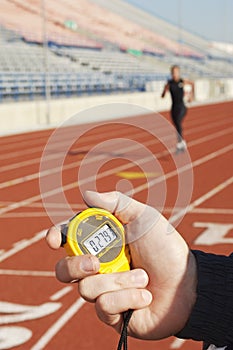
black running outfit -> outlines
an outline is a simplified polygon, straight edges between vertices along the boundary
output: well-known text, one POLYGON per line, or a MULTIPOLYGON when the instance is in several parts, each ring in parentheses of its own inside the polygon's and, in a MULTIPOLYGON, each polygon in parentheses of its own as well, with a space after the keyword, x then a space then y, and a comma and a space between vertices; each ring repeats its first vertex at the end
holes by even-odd
POLYGON ((177 132, 178 142, 182 141, 182 122, 184 117, 185 117, 187 110, 183 100, 184 96, 184 83, 183 79, 179 79, 178 81, 171 79, 172 80, 168 80, 169 92, 170 90, 172 101, 171 117, 177 132))

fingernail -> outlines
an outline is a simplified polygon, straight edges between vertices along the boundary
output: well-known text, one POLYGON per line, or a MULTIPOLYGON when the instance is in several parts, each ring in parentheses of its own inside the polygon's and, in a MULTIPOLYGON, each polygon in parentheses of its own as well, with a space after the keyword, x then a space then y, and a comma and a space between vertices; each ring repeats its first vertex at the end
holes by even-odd
POLYGON ((99 268, 99 264, 97 260, 96 262, 96 259, 91 256, 89 257, 83 257, 83 259, 80 264, 80 267, 83 271, 88 272, 97 271, 99 268))
POLYGON ((152 301, 152 295, 149 291, 145 290, 142 290, 141 293, 141 295, 146 304, 147 304, 149 305, 152 301))
POLYGON ((133 277, 136 284, 137 283, 141 285, 146 286, 148 282, 148 277, 145 271, 141 270, 135 270, 134 273, 133 277))

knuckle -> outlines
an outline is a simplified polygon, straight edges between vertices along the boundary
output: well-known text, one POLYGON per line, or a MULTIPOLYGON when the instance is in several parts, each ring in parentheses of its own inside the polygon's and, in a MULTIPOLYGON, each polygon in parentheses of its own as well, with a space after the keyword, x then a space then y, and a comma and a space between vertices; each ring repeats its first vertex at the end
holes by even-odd
POLYGON ((85 299, 89 299, 91 297, 90 288, 88 286, 87 279, 83 279, 79 281, 78 285, 78 289, 81 296, 85 299))
POLYGON ((64 271, 64 262, 65 261, 62 260, 58 261, 55 267, 55 273, 56 277, 59 281, 63 282, 63 280, 61 276, 62 274, 63 269, 64 271))
POLYGON ((102 311, 103 313, 107 313, 111 311, 114 307, 115 305, 114 298, 113 298, 109 295, 103 294, 99 296, 97 300, 98 309, 102 311))
POLYGON ((70 257, 66 259, 67 271, 68 269, 69 274, 72 279, 75 278, 77 278, 77 273, 76 269, 77 271, 75 264, 75 260, 74 258, 76 257, 70 257))
POLYGON ((92 303, 96 301, 97 294, 96 294, 97 292, 95 288, 95 285, 94 280, 95 276, 91 276, 83 279, 78 282, 78 289, 81 296, 87 301, 92 303))
POLYGON ((116 289, 121 289, 127 287, 131 284, 132 279, 131 278, 131 274, 127 273, 129 272, 125 272, 123 273, 119 273, 119 275, 116 275, 115 281, 114 281, 116 286, 119 287, 116 289))
POLYGON ((132 291, 134 292, 130 293, 130 297, 129 295, 132 305, 136 305, 138 303, 139 299, 139 295, 137 291, 132 291))

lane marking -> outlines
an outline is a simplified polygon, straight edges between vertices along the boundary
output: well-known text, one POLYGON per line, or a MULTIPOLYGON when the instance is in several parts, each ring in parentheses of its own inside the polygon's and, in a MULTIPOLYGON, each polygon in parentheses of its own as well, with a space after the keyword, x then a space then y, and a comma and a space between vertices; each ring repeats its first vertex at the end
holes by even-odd
MULTIPOLYGON (((52 169, 44 170, 46 171, 40 172, 38 171, 32 174, 26 175, 21 177, 6 181, 0 184, 0 189, 2 189, 8 187, 28 181, 30 181, 36 179, 40 177, 49 175, 57 172, 61 170, 61 166, 59 166, 52 169)), ((82 158, 81 160, 67 164, 62 166, 62 170, 66 170, 74 168, 78 166, 82 163, 82 158)), ((44 157, 44 160, 52 160, 58 159, 60 158, 60 154, 64 155, 64 152, 56 152, 56 154, 49 155, 44 157)), ((124 148, 118 150, 118 152, 124 152, 136 149, 141 147, 137 145, 132 148, 132 146, 124 148)), ((92 161, 94 162, 97 159, 102 159, 106 158, 106 152, 104 152, 104 154, 93 157, 92 161)), ((143 143, 143 145, 151 145, 154 143, 159 143, 159 141, 158 140, 154 141, 154 139, 147 142, 143 143)), ((122 143, 122 139, 117 138, 117 139, 113 141, 114 144, 121 143, 122 143)), ((15 163, 9 166, 12 168, 18 168, 19 164, 15 163)), ((32 163, 32 161, 28 160, 30 161, 26 161, 30 166, 32 163)), ((40 162, 41 161, 41 157, 40 157, 36 159, 40 162)), ((172 135, 167 138, 172 138, 172 135)), ((0 168, 1 173, 2 172, 2 168, 0 168)), ((142 133, 138 133, 139 136, 142 133)), ((137 137, 137 134, 133 135, 137 137)), ((58 145, 61 146, 61 144, 58 145)))
POLYGON ((216 214, 229 215, 233 215, 233 209, 229 209, 215 208, 194 208, 192 211, 192 213, 207 214, 216 214))
MULTIPOLYGON (((195 119, 197 118, 190 119, 190 116, 187 121, 186 119, 186 124, 188 128, 197 125, 201 125, 206 126, 204 125, 209 124, 209 121, 203 118, 200 120, 195 119)), ((72 135, 72 133, 75 133, 75 129, 73 127, 69 126, 68 127, 64 127, 64 133, 62 133, 60 140, 65 140, 67 139, 66 134, 63 138, 63 134, 68 130, 65 129, 69 129, 69 135, 72 135)), ((15 144, 16 142, 18 146, 18 141, 12 143, 11 141, 9 144, 9 140, 5 140, 8 141, 2 145, 1 144, 1 149, 5 148, 9 151, 9 147, 11 148, 15 148, 15 144)), ((35 141, 35 135, 34 133, 33 137, 28 137, 26 141, 24 136, 22 141, 21 142, 25 142, 27 147, 27 143, 31 148, 32 146, 32 141, 35 141)), ((49 134, 41 136, 39 136, 39 140, 40 138, 46 142, 53 133, 56 128, 52 129, 49 134)), ((219 121, 219 115, 212 115, 211 118, 211 122, 215 124, 215 120, 219 121)), ((79 131, 81 126, 82 132, 86 133, 86 130, 85 125, 75 125, 75 127, 79 127, 79 131)), ((98 136, 99 132, 95 133, 90 136, 86 136, 86 138, 89 137, 93 137, 91 138, 98 136)), ((152 112, 144 115, 145 117, 150 118, 151 118, 151 113, 155 112, 151 111, 152 112)), ((99 125, 91 125, 92 130, 93 129, 95 128, 99 125)), ((126 120, 125 124, 126 123, 127 123, 129 124, 133 122, 126 120)), ((159 113, 157 113, 161 115, 166 119, 169 120, 168 118, 164 117, 163 114, 159 113)), ((37 138, 34 144, 38 144, 38 140, 37 138)), ((115 121, 115 123, 121 123, 121 121, 117 120, 119 121, 115 121)), ((223 123, 223 121, 220 122, 223 123)))
POLYGON ((67 294, 72 291, 73 291, 73 287, 71 286, 67 286, 58 291, 54 294, 51 297, 50 295, 50 300, 54 301, 58 301, 56 300, 60 299, 67 294))
MULTIPOLYGON (((203 214, 215 214, 232 215, 233 213, 233 209, 224 208, 194 208, 192 211, 192 213, 203 214)), ((171 207, 159 208, 161 207, 156 207, 157 210, 162 211, 165 213, 176 212, 177 212, 184 209, 185 208, 177 207, 175 209, 171 207)))
POLYGON ((214 222, 194 222, 193 226, 199 228, 205 228, 205 230, 197 237, 193 243, 193 244, 198 245, 206 245, 208 246, 218 244, 233 244, 233 237, 227 237, 228 233, 233 230, 233 224, 220 223, 214 222))
MULTIPOLYGON (((13 247, 7 251, 4 251, 3 254, 0 255, 0 262, 4 261, 5 260, 23 250, 35 243, 36 243, 42 239, 44 239, 46 235, 47 231, 48 230, 44 230, 37 233, 32 237, 31 238, 22 240, 18 242, 14 243, 13 247)), ((65 221, 63 221, 59 223, 58 222, 57 226, 61 225, 65 223, 65 221)))
MULTIPOLYGON (((1 173, 5 171, 12 170, 21 167, 34 164, 37 163, 39 163, 41 159, 41 157, 38 157, 31 160, 24 161, 7 165, 0 167, 0 169, 1 173)), ((54 160, 59 158, 60 157, 60 153, 64 153, 62 152, 57 151, 56 153, 45 157, 46 161, 49 160, 47 161, 54 159, 54 160)), ((198 124, 199 126, 196 128, 189 130, 187 130, 186 135, 191 134, 194 132, 199 131, 203 131, 203 126, 201 126, 198 124)), ((205 129, 207 130, 211 129, 216 126, 220 126, 221 124, 225 124, 225 122, 220 122, 222 123, 217 122, 219 123, 212 123, 211 125, 209 122, 208 126, 210 125, 210 127, 205 129)), ((142 132, 135 134, 134 137, 140 136, 143 137, 142 132)), ((171 139, 174 138, 174 135, 170 135, 172 136, 167 137, 167 139, 171 139)), ((155 142, 156 145, 159 142, 155 142)), ((88 145, 90 149, 90 145, 88 143, 88 145)), ((115 136, 115 132, 114 130, 114 134, 115 136)), ((61 146, 61 144, 58 145, 61 146)), ((161 129, 160 127, 159 130, 161 129)))
POLYGON ((126 192, 127 195, 131 195, 133 191, 133 194, 141 192, 141 191, 149 188, 154 186, 162 181, 164 181, 164 179, 168 179, 173 177, 190 169, 191 167, 194 168, 207 162, 225 153, 227 153, 233 149, 233 144, 231 144, 217 151, 211 153, 206 156, 203 157, 196 160, 192 163, 179 168, 172 171, 164 175, 153 180, 150 180, 146 183, 139 186, 128 192, 126 192))
POLYGON ((29 320, 33 320, 47 316, 55 312, 59 309, 61 308, 62 304, 57 302, 48 302, 37 306, 33 305, 25 305, 13 303, 2 301, 0 301, 0 324, 5 324, 23 322, 29 320))
MULTIPOLYGON (((8 218, 23 218, 25 217, 30 218, 39 217, 43 217, 47 218, 48 214, 44 211, 42 212, 32 212, 8 213, 1 215, 1 219, 8 218)), ((202 214, 212 214, 233 215, 233 209, 228 209, 208 208, 194 208, 191 213, 202 214)), ((184 208, 175 208, 175 209, 171 207, 163 208, 156 207, 157 210, 161 211, 165 214, 166 213, 177 212, 183 209, 184 208)), ((61 211, 50 211, 50 215, 54 217, 67 217, 70 213, 71 212, 61 211)), ((87 207, 83 206, 79 208, 79 210, 83 210, 87 207)), ((1 255, 1 250, 0 253, 1 255)))
POLYGON ((32 346, 31 350, 40 350, 44 348, 59 331, 64 327, 66 323, 70 321, 70 320, 80 309, 85 303, 85 299, 80 298, 75 302, 73 303, 71 307, 67 309, 61 317, 49 328, 48 329, 34 346, 32 346))
POLYGON ((0 255, 0 262, 1 262, 14 255, 20 251, 39 241, 45 237, 47 231, 45 230, 42 231, 36 234, 31 238, 26 240, 26 239, 22 242, 13 246, 13 248, 12 248, 0 255))
MULTIPOLYGON (((67 207, 63 205, 65 204, 59 203, 54 203, 50 202, 52 203, 46 203, 46 206, 50 208, 59 209, 64 209, 67 207)), ((28 205, 28 208, 43 208, 43 203, 33 203, 30 205, 28 205)), ((77 204, 79 203, 74 204, 70 203, 68 204, 74 209, 81 209, 85 206, 82 204, 77 204)), ((17 202, 11 201, 4 201, 0 202, 0 207, 3 207, 17 202)))
MULTIPOLYGON (((11 148, 15 147, 15 143, 17 143, 17 146, 22 143, 26 142, 28 145, 28 142, 33 143, 31 142, 37 140, 41 139, 46 141, 51 135, 57 127, 54 126, 53 128, 49 129, 38 130, 35 132, 31 132, 27 133, 26 138, 27 136, 27 140, 25 142, 25 133, 21 133, 16 135, 9 135, 4 139, 4 134, 1 140, 1 150, 3 147, 8 149, 9 145, 10 145, 14 146, 11 148), (37 135, 40 134, 42 135, 37 135)), ((191 125, 200 124, 201 120, 203 119, 199 120, 193 116, 189 116, 188 120, 186 121, 187 125, 191 125)), ((85 132, 85 124, 76 124, 75 127, 83 128, 85 132)), ((141 115, 145 120, 145 115, 148 119, 150 117, 151 113, 155 113, 151 110, 149 114, 141 115)), ((218 115, 211 115, 211 121, 215 120, 215 119, 219 120, 219 119, 218 115)), ((92 127, 93 128, 97 127, 98 125, 93 124, 92 127)), ((71 128, 71 132, 74 130, 73 127, 69 127, 71 128)), ((207 123, 209 123, 208 119, 207 123)), ((164 114, 159 113, 162 115, 164 114)), ((167 119, 166 117, 163 118, 167 119)), ((131 117, 130 120, 132 119, 131 117)), ((205 121, 206 122, 206 118, 205 121)))
MULTIPOLYGON (((177 169, 176 169, 165 175, 149 181, 145 184, 137 187, 134 189, 134 193, 137 193, 143 190, 148 186, 153 186, 158 183, 164 180, 172 177, 180 173, 188 170, 192 167, 193 168, 208 161, 233 149, 233 144, 231 144, 217 151, 211 153, 195 161, 190 165, 189 164, 180 168, 177 172, 177 169)), ((75 182, 67 184, 61 188, 60 187, 43 193, 43 198, 47 198, 51 196, 55 195, 61 192, 72 189, 76 187, 87 183, 93 180, 99 179, 127 169, 131 168, 136 165, 131 163, 122 166, 116 167, 101 173, 97 175, 96 174, 79 181, 79 183, 75 182)), ((41 194, 39 194, 24 200, 11 204, 9 206, 0 209, 0 215, 18 208, 27 206, 32 203, 41 200, 41 194)), ((152 159, 157 156, 156 153, 155 155, 146 157, 137 161, 137 164, 140 165, 144 164, 148 162, 152 159)), ((164 151, 159 154, 165 154, 169 151, 164 151)), ((90 159, 90 163, 93 158, 90 159)), ((135 147, 134 145, 130 148, 135 147)), ((207 138, 202 138, 205 140, 207 138)))
POLYGON ((171 349, 178 349, 188 340, 184 339, 181 339, 177 338, 171 343, 170 348, 171 349))
MULTIPOLYGON (((48 139, 46 143, 36 147, 32 148, 30 144, 30 149, 20 151, 16 151, 5 154, 0 156, 0 160, 2 160, 16 157, 23 155, 39 152, 42 152, 47 143, 48 143, 49 139, 48 139)), ((79 138, 83 137, 85 139, 80 141, 82 146, 79 147, 85 147, 85 144, 90 145, 90 141, 96 140, 104 138, 103 137, 104 131, 100 133, 100 132, 94 135, 85 136, 85 138, 83 135, 90 130, 87 127, 83 130, 84 134, 79 134, 79 138)), ((55 154, 60 153, 59 150, 63 145, 67 145, 68 140, 73 136, 71 135, 76 135, 76 131, 72 131, 74 132, 69 133, 68 137, 64 137, 59 139, 59 141, 55 142, 54 142, 53 146, 59 145, 57 146, 59 147, 54 147, 55 154), (63 142, 61 141, 64 140, 63 142)), ((112 131, 108 131, 108 135, 111 136, 111 135, 115 135, 115 129, 112 131)), ((121 135, 128 135, 128 131, 121 130, 121 135)), ((142 132, 139 132, 134 135, 141 135, 143 138, 142 132)), ((162 130, 162 127, 157 129, 162 130)), ((63 151, 60 152, 63 153, 63 151)))
MULTIPOLYGON (((192 203, 186 208, 181 210, 181 211, 173 216, 174 217, 171 222, 174 222, 191 210, 205 201, 205 197, 207 199, 216 194, 233 182, 226 179, 227 184, 217 186, 218 189, 214 188, 214 189, 208 192, 192 203)), ((33 237, 21 243, 7 251, 3 253, 0 257, 0 262, 6 259, 24 249, 43 238, 44 238, 47 231, 45 230, 38 233, 33 237)), ((212 153, 197 160, 193 164, 193 168, 223 154, 228 152, 229 150, 233 149, 233 145, 230 145, 218 151, 212 153)), ((36 201, 41 196, 36 196, 26 200, 19 202, 14 205, 9 206, 5 208, 5 212, 24 206, 31 203, 32 201, 36 201)), ((147 182, 147 185, 153 186, 158 183, 162 181, 166 178, 167 179, 177 175, 177 169, 163 176, 152 181, 147 182)), ((134 193, 142 191, 146 186, 139 186, 134 189, 134 193)), ((73 183, 68 186, 63 186, 67 188, 63 188, 64 191, 68 189, 73 188, 75 183, 73 183)), ((180 168, 180 171, 187 171, 190 165, 180 168)), ((58 191, 54 190, 47 193, 47 197, 57 192, 58 191)), ((109 175, 109 171, 100 174, 102 175, 108 173, 109 175)), ((1 209, 0 214, 3 214, 3 209, 1 209)), ((59 223, 58 225, 63 224, 59 223)))
MULTIPOLYGON (((1 146, 10 145, 17 143, 17 145, 22 142, 25 142, 25 133, 21 133, 21 134, 10 135, 6 135, 6 139, 4 134, 3 136, 2 134, 1 146)), ((27 134, 27 140, 31 147, 32 140, 33 141, 35 141, 35 134, 41 134, 40 139, 48 139, 53 132, 55 128, 55 127, 52 128, 39 130, 35 132, 36 131, 32 131, 28 133, 27 134)), ((211 121, 215 120, 216 119, 220 119, 218 115, 213 114, 212 108, 212 104, 210 104, 203 106, 198 106, 208 113, 209 111, 207 110, 211 109, 211 121)), ((200 120, 198 120, 195 116, 191 114, 187 120, 186 119, 187 126, 191 125, 200 124, 200 120)), ((231 102, 225 102, 220 104, 223 105, 223 108, 229 108, 229 110, 231 106, 231 102)), ((154 113, 153 111, 149 111, 143 116, 149 117, 154 113)), ((81 128, 85 127, 82 125, 76 125, 78 124, 74 125, 81 128)), ((95 123, 92 127, 96 127, 95 123)), ((190 109, 193 110, 192 106, 190 109)), ((126 116, 127 120, 128 122, 128 118, 126 116)), ((165 116, 163 117, 167 119, 165 116)), ((130 117, 131 121, 132 117, 130 117)), ((163 113, 159 113, 162 114, 163 116, 163 113)), ((209 122, 208 119, 207 122, 209 122)), ((205 118, 204 121, 206 120, 205 118)))
MULTIPOLYGON (((30 218, 43 217, 48 218, 48 214, 44 211, 40 211, 42 212, 30 212, 12 213, 1 214, 1 219, 8 218, 21 218, 25 217, 30 218)), ((50 215, 54 216, 52 217, 58 217, 56 218, 62 217, 64 218, 70 215, 70 211, 66 211, 67 209, 66 210, 56 211, 50 211, 50 215)), ((83 210, 86 208, 84 204, 83 207, 79 209, 82 210, 83 210)))
POLYGON ((144 178, 157 177, 162 174, 161 173, 157 173, 143 172, 120 172, 116 174, 116 175, 125 179, 139 179, 144 178))
POLYGON ((0 329, 0 350, 12 349, 27 342, 32 336, 32 331, 24 327, 12 326, 1 326, 0 329))
MULTIPOLYGON (((54 174, 60 171, 64 172, 64 171, 72 169, 77 167, 83 162, 80 159, 79 161, 64 165, 65 166, 60 166, 45 170, 41 172, 37 172, 17 178, 0 183, 0 189, 8 188, 25 182, 35 180, 42 177, 54 174)), ((225 130, 214 133, 209 135, 189 142, 187 146, 191 147, 195 145, 209 141, 218 137, 225 136, 233 131, 233 127, 225 130)), ((138 149, 142 145, 135 145, 119 149, 118 153, 119 152, 127 152, 138 149)), ((88 163, 93 163, 99 160, 106 158, 106 153, 102 155, 96 156, 90 159, 88 163)), ((130 172, 128 176, 126 172, 120 172, 116 175, 130 179, 137 178, 141 178, 139 177, 130 177, 130 172)), ((160 142, 154 139, 143 143, 143 146, 150 146, 160 142)), ((164 151, 154 156, 159 157, 171 154, 169 151, 164 151)), ((164 139, 170 139, 174 136, 167 136, 169 137, 164 137, 164 139)), ((150 177, 150 173, 148 173, 148 177, 150 177)), ((152 173, 151 176, 152 178, 152 173)), ((133 172, 132 175, 133 176, 133 172)))
POLYGON ((193 209, 220 192, 227 187, 233 183, 233 175, 232 177, 226 180, 209 191, 195 200, 186 208, 182 210, 178 213, 174 215, 173 216, 170 221, 173 223, 181 217, 186 214, 192 211, 193 209))
POLYGON ((22 270, 4 269, 0 269, 0 275, 22 276, 26 276, 45 277, 55 277, 55 272, 53 271, 40 271, 26 270, 22 270))

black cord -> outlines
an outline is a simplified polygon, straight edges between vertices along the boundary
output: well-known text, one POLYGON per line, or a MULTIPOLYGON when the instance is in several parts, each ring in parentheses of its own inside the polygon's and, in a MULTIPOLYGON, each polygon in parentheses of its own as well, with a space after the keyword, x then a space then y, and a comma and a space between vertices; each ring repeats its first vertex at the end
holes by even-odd
POLYGON ((127 350, 128 348, 127 340, 128 334, 128 325, 130 320, 133 313, 133 310, 131 309, 129 310, 123 314, 123 320, 124 318, 123 325, 123 326, 120 338, 118 345, 117 350, 121 350, 123 345, 123 350, 127 350))

